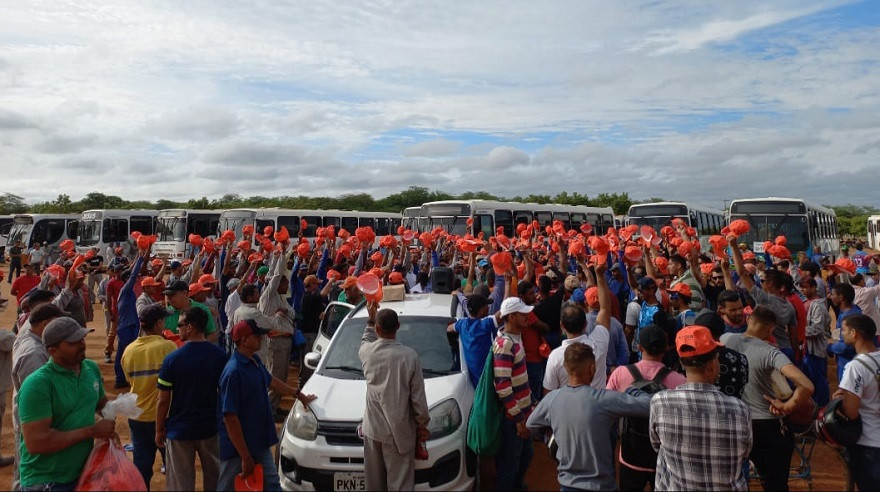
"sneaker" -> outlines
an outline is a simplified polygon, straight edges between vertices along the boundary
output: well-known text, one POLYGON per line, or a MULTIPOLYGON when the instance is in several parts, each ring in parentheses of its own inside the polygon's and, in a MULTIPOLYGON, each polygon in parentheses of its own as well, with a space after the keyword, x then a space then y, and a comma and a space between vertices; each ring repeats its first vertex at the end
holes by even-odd
POLYGON ((112 362, 110 354, 105 354, 104 361, 106 363, 110 363, 112 362))
POLYGON ((166 466, 164 465, 162 465, 160 470, 162 475, 166 474, 166 466))

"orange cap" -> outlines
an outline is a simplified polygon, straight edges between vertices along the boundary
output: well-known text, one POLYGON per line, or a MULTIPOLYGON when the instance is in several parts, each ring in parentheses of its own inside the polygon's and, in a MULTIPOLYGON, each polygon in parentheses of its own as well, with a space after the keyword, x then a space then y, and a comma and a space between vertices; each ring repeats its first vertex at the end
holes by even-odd
POLYGON ((722 345, 714 340, 709 329, 703 326, 695 325, 682 328, 676 336, 676 346, 679 356, 683 358, 688 358, 703 355, 711 352, 722 345))
POLYGON ((199 277, 198 282, 204 285, 212 284, 216 284, 217 282, 216 278, 211 274, 204 274, 199 277))
POLYGON ((149 287, 160 286, 163 284, 157 281, 156 281, 154 277, 148 276, 144 278, 143 278, 140 285, 144 288, 149 287))
POLYGON ((206 292, 212 290, 211 287, 205 286, 198 282, 196 282, 189 285, 189 296, 192 296, 200 292, 206 292))
POLYGON ((670 292, 674 292, 679 294, 682 296, 690 298, 692 297, 692 291, 689 285, 683 282, 680 282, 675 285, 666 289, 670 292))
POLYGON ((353 276, 348 276, 343 282, 341 286, 342 289, 346 289, 357 285, 357 277, 353 276))

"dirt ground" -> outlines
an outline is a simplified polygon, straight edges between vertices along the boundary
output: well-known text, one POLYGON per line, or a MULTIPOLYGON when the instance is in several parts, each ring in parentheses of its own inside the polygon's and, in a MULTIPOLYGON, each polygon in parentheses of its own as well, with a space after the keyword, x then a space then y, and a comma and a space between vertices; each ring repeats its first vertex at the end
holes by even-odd
MULTIPOLYGON (((826 444, 820 442, 815 445, 810 463, 814 490, 844 490, 846 476, 846 469, 838 454, 826 444)), ((556 466, 543 445, 536 443, 533 460, 526 478, 527 485, 530 490, 558 490, 556 466)), ((87 337, 87 357, 97 362, 101 369, 108 398, 114 398, 118 391, 113 389, 114 376, 112 364, 103 363, 103 345, 105 329, 100 307, 96 306, 96 321, 90 324, 96 331, 87 337)), ((6 393, 6 411, 2 421, 2 433, 0 433, 0 455, 7 456, 13 455, 12 442, 11 403, 12 389, 6 393)), ((0 329, 12 329, 15 317, 15 301, 11 298, 8 308, 0 314, 0 329)), ((490 461, 481 465, 481 488, 490 490, 494 479, 494 471, 490 461)), ((160 473, 161 460, 157 458, 154 477, 151 482, 151 489, 155 491, 165 490, 165 476, 160 473)), ((0 468, 0 490, 9 490, 11 486, 12 467, 0 468)), ((130 443, 128 424, 120 418, 117 423, 117 431, 123 443, 130 443)), ((793 478, 790 484, 793 490, 808 490, 807 481, 793 478)), ((5 278, 0 286, 0 297, 6 298, 10 297, 8 284, 5 278)), ((829 370, 829 379, 832 383, 832 393, 836 388, 836 370, 830 365, 829 370)), ((792 462, 793 466, 800 465, 800 457, 795 452, 792 462)), ((754 490, 761 490, 759 483, 754 481, 750 484, 754 490)), ((283 408, 290 408, 291 402, 287 400, 282 402, 283 408)), ((201 491, 201 476, 197 476, 197 488, 201 491)), ((295 384, 295 373, 291 372, 290 382, 295 384)), ((7 273, 7 265, 2 265, 3 271, 7 273)))

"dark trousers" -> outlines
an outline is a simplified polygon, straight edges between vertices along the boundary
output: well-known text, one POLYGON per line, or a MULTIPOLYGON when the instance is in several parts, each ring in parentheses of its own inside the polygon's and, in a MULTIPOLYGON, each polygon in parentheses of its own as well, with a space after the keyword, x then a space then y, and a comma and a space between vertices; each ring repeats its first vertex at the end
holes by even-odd
POLYGON ((543 380, 546 367, 546 360, 534 363, 530 362, 526 362, 526 366, 529 385, 531 392, 533 401, 538 402, 543 398, 543 380))
POLYGON ((830 393, 829 384, 827 376, 827 359, 810 354, 806 354, 802 364, 802 369, 806 376, 810 379, 813 384, 815 389, 812 398, 820 408, 827 405, 830 399, 830 393))
POLYGON ((751 452, 749 457, 762 477, 764 490, 788 491, 788 481, 791 458, 794 448, 794 441, 793 436, 789 430, 782 434, 779 420, 773 419, 768 420, 752 420, 753 443, 751 452))
POLYGON ((647 472, 635 470, 622 464, 619 467, 619 489, 621 492, 636 491, 644 491, 646 484, 650 490, 654 490, 655 476, 655 472, 647 472))
POLYGON ((851 476, 860 491, 876 490, 880 490, 880 448, 857 445, 847 447, 847 461, 850 471, 851 476))
POLYGON ((12 283, 14 279, 17 279, 21 275, 22 267, 20 258, 12 258, 10 261, 10 267, 8 279, 8 283, 12 283), (13 271, 15 273, 13 276, 13 271))
POLYGON ((157 448, 155 441, 155 421, 147 422, 142 422, 129 419, 130 434, 133 447, 133 462, 142 476, 144 480, 148 490, 150 490, 150 482, 153 475, 153 467, 157 449, 158 449, 164 462, 164 448, 157 448))
POLYGON ((521 439, 516 433, 516 423, 504 417, 500 430, 501 434, 501 441, 500 450, 495 459, 497 473, 495 485, 496 490, 524 490, 524 478, 533 456, 532 439, 521 439))
POLYGON ((125 375, 121 365, 121 359, 126 347, 138 337, 139 327, 132 325, 124 327, 120 326, 117 330, 117 336, 118 344, 115 359, 114 369, 115 371, 115 387, 118 388, 125 387, 129 385, 125 377, 125 375))

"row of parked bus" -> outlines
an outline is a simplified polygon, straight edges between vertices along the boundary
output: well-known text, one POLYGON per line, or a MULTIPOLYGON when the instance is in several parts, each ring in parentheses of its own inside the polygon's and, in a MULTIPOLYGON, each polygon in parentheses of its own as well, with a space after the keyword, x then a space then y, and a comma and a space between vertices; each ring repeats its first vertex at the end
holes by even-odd
MULTIPOLYGON (((39 242, 57 250, 57 244, 66 239, 74 239, 80 253, 96 246, 103 253, 107 246, 128 243, 133 232, 158 235, 154 249, 161 257, 186 258, 191 254, 187 239, 191 233, 207 237, 231 228, 240 238, 243 226, 252 224, 258 232, 269 226, 276 230, 283 226, 294 236, 298 234, 303 220, 307 226, 302 235, 311 239, 320 227, 333 226, 353 233, 357 227, 372 226, 378 235, 395 234, 399 225, 421 232, 441 227, 453 234, 462 235, 468 232, 468 220, 472 220, 473 234, 493 235, 500 227, 508 237, 513 235, 518 224, 536 221, 543 227, 559 220, 569 229, 579 229, 584 223, 601 233, 613 226, 648 225, 658 230, 678 218, 696 229, 703 243, 732 219, 745 219, 751 224, 751 232, 739 239, 755 252, 762 252, 762 242, 783 235, 787 237, 790 251, 813 252, 817 246, 824 252, 836 255, 840 248, 837 218, 833 210, 798 199, 770 197, 766 198, 733 200, 728 210, 720 211, 681 202, 646 203, 633 205, 625 217, 615 216, 611 208, 476 200, 452 200, 432 202, 405 209, 401 214, 334 210, 251 209, 211 210, 88 210, 80 214, 21 214, 0 217, 0 246, 20 240, 28 247, 39 242)), ((868 221, 868 245, 872 248, 880 248, 880 216, 872 216, 868 221)))

